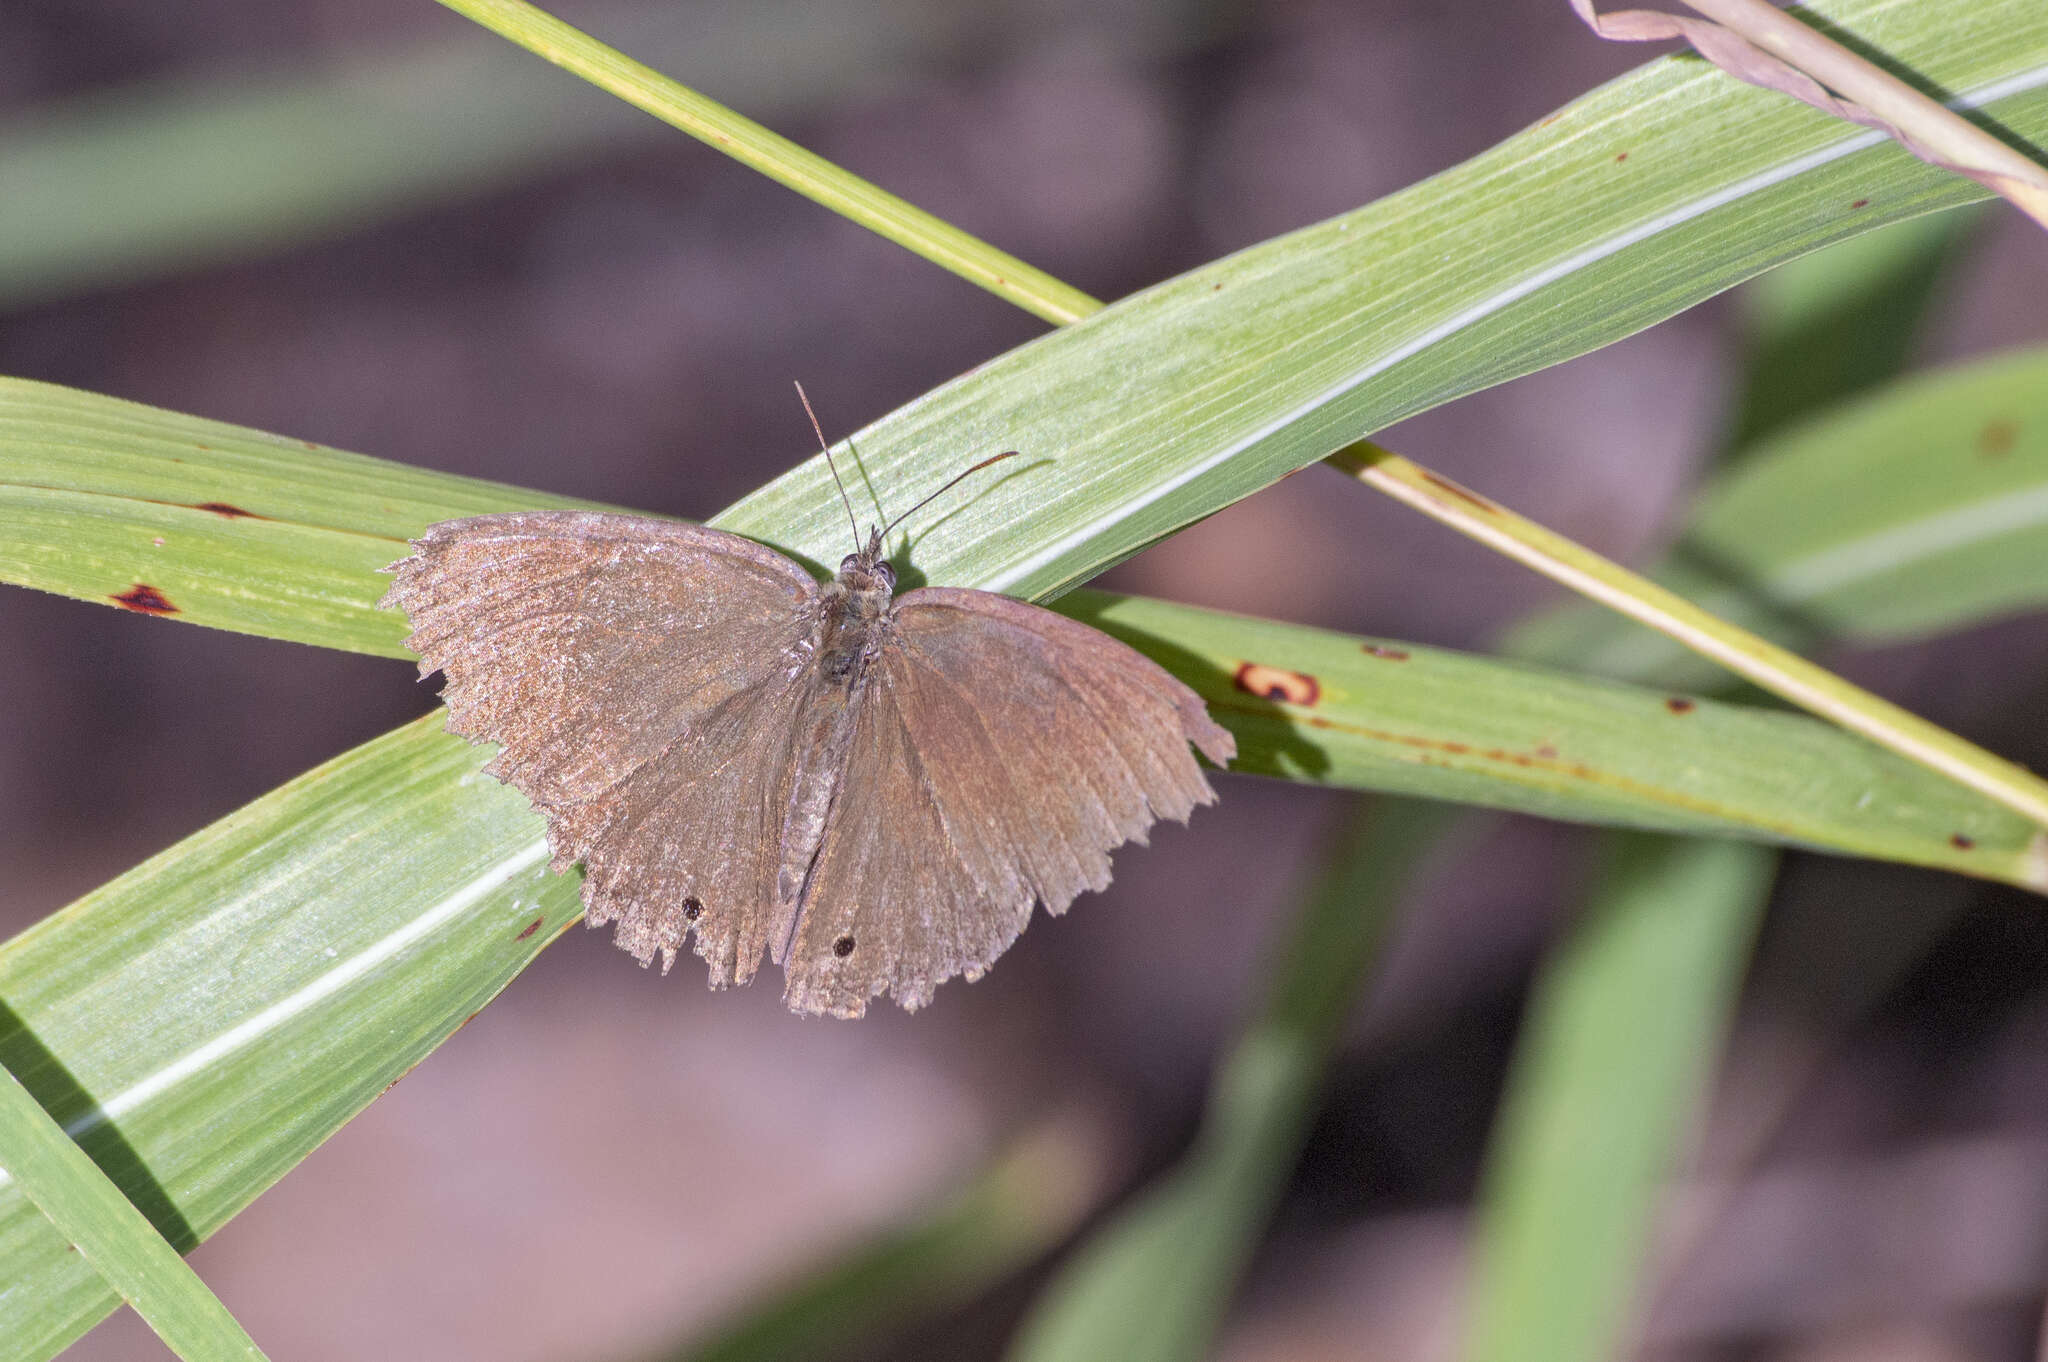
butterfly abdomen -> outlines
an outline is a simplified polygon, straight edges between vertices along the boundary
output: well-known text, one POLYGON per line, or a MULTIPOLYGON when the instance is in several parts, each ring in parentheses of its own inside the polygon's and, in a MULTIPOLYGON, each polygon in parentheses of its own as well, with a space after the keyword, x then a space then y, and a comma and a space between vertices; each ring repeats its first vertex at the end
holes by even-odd
POLYGON ((818 611, 817 665, 800 709, 789 798, 780 826, 777 884, 777 917, 774 956, 779 962, 795 926, 851 751, 857 705, 871 651, 884 622, 880 615, 864 609, 860 594, 828 588, 818 611))

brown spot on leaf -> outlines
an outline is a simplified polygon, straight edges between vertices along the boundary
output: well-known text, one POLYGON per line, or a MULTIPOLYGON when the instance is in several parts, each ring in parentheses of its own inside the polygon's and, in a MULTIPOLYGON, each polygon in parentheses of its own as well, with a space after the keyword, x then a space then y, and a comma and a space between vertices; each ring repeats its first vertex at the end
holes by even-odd
POLYGON ((1410 655, 1408 651, 1397 648, 1373 644, 1362 644, 1362 650, 1369 655, 1386 660, 1397 661, 1404 661, 1409 659, 1410 655))
POLYGON ((1544 744, 1537 747, 1535 754, 1538 758, 1546 761, 1555 760, 1560 756, 1559 751, 1554 745, 1544 744))
POLYGON ((1999 459, 2010 453, 2017 439, 2019 428, 2017 422, 2003 417, 1988 422, 1980 429, 1976 441, 1977 450, 1987 459, 1999 459))
POLYGON ((242 518, 257 518, 254 513, 229 503, 214 501, 197 504, 192 509, 210 512, 227 519, 242 518))
POLYGON ((1489 514, 1500 514, 1500 508, 1489 500, 1451 480, 1421 469, 1421 478, 1449 495, 1462 500, 1474 507, 1489 514))
POLYGON ((855 939, 850 935, 838 937, 832 948, 835 956, 842 959, 851 956, 856 946, 855 939))
POLYGON ((155 587, 141 583, 137 583, 127 591, 111 595, 110 599, 127 609, 146 614, 163 615, 178 613, 178 609, 155 587))
POLYGON ((1861 198, 1852 202, 1851 206, 1852 210, 1865 208, 1870 205, 1871 200, 1867 198, 1861 198))
POLYGON ((1974 839, 1962 833, 1954 833, 1949 840, 1951 845, 1959 850, 1972 850, 1976 844, 1974 839))
POLYGON ((1617 154, 1614 159, 1617 163, 1624 162, 1628 159, 1629 154, 1626 150, 1617 154))
POLYGON ((1666 699, 1665 704, 1666 708, 1675 715, 1685 715, 1696 709, 1696 702, 1686 697, 1674 696, 1666 699))
POLYGON ((515 941, 523 941, 531 937, 544 924, 544 918, 537 918, 528 925, 515 937, 515 941))
POLYGON ((1320 697, 1320 686, 1316 678, 1310 675, 1280 668, 1247 662, 1240 665, 1233 679, 1238 689, 1274 702, 1305 706, 1314 705, 1320 697))

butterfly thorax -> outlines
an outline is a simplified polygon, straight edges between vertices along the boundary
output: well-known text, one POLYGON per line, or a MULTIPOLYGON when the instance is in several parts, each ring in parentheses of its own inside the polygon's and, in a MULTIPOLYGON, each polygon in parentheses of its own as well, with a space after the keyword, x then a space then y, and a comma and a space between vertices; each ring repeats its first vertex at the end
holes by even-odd
POLYGON ((863 552, 847 557, 834 581, 823 589, 815 607, 814 662, 808 694, 803 698, 792 751, 793 765, 789 796, 782 820, 777 894, 783 941, 792 933, 852 746, 856 703, 867 676, 868 666, 886 631, 893 590, 893 571, 880 558, 878 537, 863 552))
POLYGON ((847 557, 833 581, 824 588, 818 603, 819 631, 815 639, 818 674, 833 685, 853 685, 864 660, 876 640, 877 628, 887 617, 891 604, 894 584, 893 570, 879 556, 879 544, 871 542, 869 549, 847 557))

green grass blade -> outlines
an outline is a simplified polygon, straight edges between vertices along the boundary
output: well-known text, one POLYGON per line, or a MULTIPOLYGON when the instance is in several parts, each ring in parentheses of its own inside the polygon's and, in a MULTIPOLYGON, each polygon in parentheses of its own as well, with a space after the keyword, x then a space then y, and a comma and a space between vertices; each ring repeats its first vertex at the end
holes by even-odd
POLYGON ((1772 857, 1737 844, 1628 835, 1615 837, 1611 862, 1587 909, 1589 916, 1539 980, 1496 1132, 1482 1201, 1473 1284, 1474 1312, 1462 1356, 1528 1362, 1592 1362, 1614 1356, 1648 1244, 1651 1207, 1697 1108, 1770 879, 1772 857))
POLYGON ((1757 449, 1701 503, 1686 539, 1686 554, 1739 581, 1754 584, 1781 613, 1799 615, 1828 634, 1871 640, 1915 637, 2002 614, 2048 605, 2048 347, 1993 358, 1900 384, 1832 415, 1825 423, 1795 429, 1757 449))
POLYGON ((1219 1065, 1196 1144, 1176 1168, 1089 1239, 1048 1287, 1012 1344, 1010 1362, 1177 1361, 1205 1356, 1247 1257, 1271 1215, 1299 1154, 1333 1038, 1374 959, 1408 872, 1450 815, 1442 807, 1401 800, 1368 805, 1301 912, 1275 971, 1266 1006, 1219 1065))
MULTIPOLYGON (((1676 551, 1655 577, 1706 608, 1793 647, 1809 647, 1824 637, 1870 644, 1925 636, 2048 604, 2048 349, 2029 349, 1991 357, 1902 382, 1784 430, 1704 489, 1676 551)), ((1521 645, 1599 672, 1695 686, 1704 676, 1699 662, 1665 639, 1574 607, 1542 617, 1517 635, 1521 645)))
POLYGON ((550 494, 424 470, 49 384, 0 377, 0 579, 113 606, 151 600, 149 610, 191 623, 387 656, 403 656, 404 620, 374 605, 390 582, 377 571, 410 551, 406 539, 437 520, 496 511, 589 505, 550 494))
MULTIPOLYGON (((517 794, 476 772, 476 748, 440 732, 438 715, 376 740, 263 797, 0 946, 0 1061, 148 1216, 172 1247, 189 1250, 455 1031, 581 912, 574 879, 548 875, 539 822, 517 794)), ((10 1180, 0 1197, 0 1358, 47 1358, 118 1301, 10 1180)))
POLYGON ((0 1066, 0 1167, 96 1272, 111 1284, 177 1355, 191 1362, 245 1362, 265 1356, 221 1303, 127 1197, 117 1188, 6 1068, 0 1066))
POLYGON ((1511 809, 1545 816, 1707 836, 1734 836, 1936 866, 2048 890, 2048 836, 2003 806, 1831 726, 1797 715, 1600 682, 1470 655, 1370 640, 1140 598, 1117 598, 1086 591, 1061 602, 1062 610, 1138 646, 1187 681, 1238 739, 1237 771, 1511 809), (1239 685, 1245 662, 1312 679, 1319 693, 1312 705, 1273 703, 1239 685))

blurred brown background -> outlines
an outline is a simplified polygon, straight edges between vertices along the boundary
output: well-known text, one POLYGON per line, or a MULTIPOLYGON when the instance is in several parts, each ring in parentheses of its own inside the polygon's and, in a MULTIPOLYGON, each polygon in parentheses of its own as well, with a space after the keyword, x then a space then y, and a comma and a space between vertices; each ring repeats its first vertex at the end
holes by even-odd
MULTIPOLYGON (((1036 1121, 1064 1122, 1106 1196, 1170 1162, 1190 1133, 1206 1080, 1343 800, 1226 776, 1222 804, 1118 857, 1115 886, 1030 931, 983 983, 946 986, 929 1012, 835 1025, 785 1016, 772 985, 712 996, 692 960, 664 982, 588 933, 568 935, 475 1022, 193 1256, 197 1266, 274 1357, 615 1358, 686 1337, 803 1265, 929 1203, 1036 1121)), ((668 130, 601 111, 580 146, 204 261, 57 286, 0 304, 0 369, 386 457, 696 518, 803 458, 810 439, 788 381, 801 377, 829 430, 844 433, 1040 330, 1038 323, 668 130)), ((559 10, 904 196, 1108 298, 1406 185, 1484 148, 1646 54, 1601 46, 1558 3, 912 3, 872 6, 563 5, 559 10), (692 47, 698 22, 753 37, 751 65, 692 47), (787 40, 801 79, 760 57, 787 40)), ((1937 876, 1791 860, 1690 1195, 1720 1209, 1649 1319, 1650 1353, 1671 1358, 2029 1358, 2048 1251, 2048 920, 2016 894, 1937 876), (1958 909, 1875 1015, 1838 1034, 1812 1020, 1801 985, 1845 968, 1829 920, 1907 941, 1938 907, 1958 909), (1759 1170, 1718 1203, 1714 1149, 1786 1053, 1827 1056, 1759 1170)), ((1419 886, 1338 1072, 1303 1166, 1223 1340, 1227 1358, 1448 1356, 1466 1205, 1531 965, 1575 898, 1583 835, 1551 824, 1485 816, 1419 886)), ((0 592, 0 932, 11 933, 275 784, 430 707, 406 665, 200 630, 11 588, 0 592)), ((1640 562, 1658 546, 1723 422, 1742 309, 1722 299, 1604 352, 1418 418, 1382 438, 1600 549, 1640 562)), ((1311 469, 1117 570, 1114 587, 1441 645, 1476 647, 1553 594, 1521 571, 1363 491, 1311 469)), ((496 42, 427 2, 15 0, 0 10, 0 142, 101 93, 296 79, 496 42)), ((2039 711, 2048 627, 2030 618, 1949 643, 1839 660, 1859 679, 2024 761, 2048 757, 2039 711)), ((2041 338, 2048 305, 2041 242, 1998 213, 1945 284, 1928 362, 2041 338)), ((991 1357, 1031 1292, 1027 1282, 855 1355, 991 1357)), ((80 1360, 163 1356, 148 1331, 124 1313, 73 1349, 80 1360)), ((607 98, 544 70, 586 112, 607 98)))

